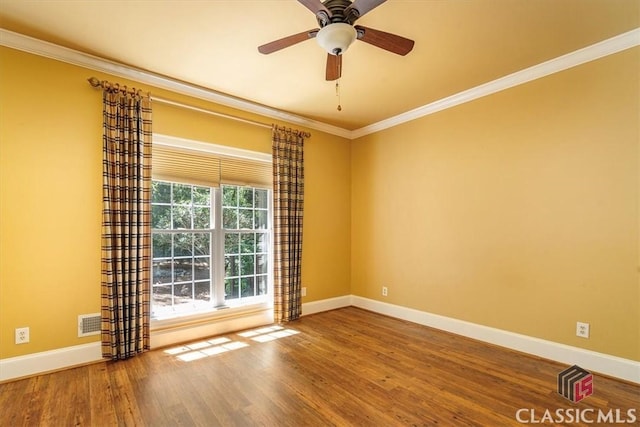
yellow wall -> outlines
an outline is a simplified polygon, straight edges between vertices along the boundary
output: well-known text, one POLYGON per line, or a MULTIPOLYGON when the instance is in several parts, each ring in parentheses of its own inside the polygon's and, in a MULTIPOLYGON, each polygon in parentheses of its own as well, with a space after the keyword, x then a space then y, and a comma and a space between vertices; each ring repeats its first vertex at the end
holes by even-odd
MULTIPOLYGON (((100 311, 100 252, 102 167, 101 162, 102 109, 100 92, 90 87, 86 79, 91 76, 129 84, 126 80, 6 48, 0 48, 0 259, 0 359, 96 341, 99 337, 77 338, 77 315, 100 311), (31 343, 14 345, 14 328, 30 326, 31 343)), ((312 136, 305 146, 306 176, 306 210, 303 253, 303 283, 309 290, 304 302, 349 294, 350 266, 349 222, 350 202, 350 150, 348 142, 342 138, 311 130, 312 136)), ((164 134, 270 153, 270 130, 214 117, 209 115, 154 103, 154 132, 164 134)), ((158 96, 266 122, 271 120, 136 84, 158 96)))
POLYGON ((639 199, 640 48, 636 48, 362 138, 352 143, 352 294, 635 360, 640 360, 639 199), (591 323, 591 339, 575 337, 576 320, 591 323), (381 286, 388 286, 389 297, 381 297, 381 286))

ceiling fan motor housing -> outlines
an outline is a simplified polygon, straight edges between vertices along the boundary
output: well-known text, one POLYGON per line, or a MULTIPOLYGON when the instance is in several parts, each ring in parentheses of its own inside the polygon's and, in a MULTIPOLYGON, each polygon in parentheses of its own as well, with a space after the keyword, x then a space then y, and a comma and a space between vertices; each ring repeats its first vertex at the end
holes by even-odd
POLYGON ((361 16, 358 10, 352 7, 352 2, 349 0, 327 0, 322 3, 330 12, 331 16, 328 15, 325 10, 321 10, 316 13, 316 17, 319 25, 321 28, 332 23, 340 22, 343 23, 347 23, 353 25, 356 20, 361 16))

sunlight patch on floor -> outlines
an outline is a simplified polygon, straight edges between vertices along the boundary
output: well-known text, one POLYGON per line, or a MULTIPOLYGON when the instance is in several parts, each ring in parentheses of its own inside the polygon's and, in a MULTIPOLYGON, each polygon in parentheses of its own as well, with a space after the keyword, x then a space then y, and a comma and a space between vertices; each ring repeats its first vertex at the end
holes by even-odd
MULTIPOLYGON (((188 362, 224 353, 246 347, 250 345, 248 342, 236 340, 226 337, 218 337, 207 340, 199 341, 167 349, 164 352, 169 355, 175 356, 179 360, 188 362)), ((242 339, 247 339, 255 342, 262 343, 295 335, 301 332, 276 325, 274 326, 264 327, 235 334, 242 339)))
POLYGON ((286 329, 281 326, 272 326, 270 327, 266 327, 237 334, 245 338, 249 338, 254 341, 261 342, 265 342, 270 341, 288 336, 294 335, 300 332, 292 329, 286 329))

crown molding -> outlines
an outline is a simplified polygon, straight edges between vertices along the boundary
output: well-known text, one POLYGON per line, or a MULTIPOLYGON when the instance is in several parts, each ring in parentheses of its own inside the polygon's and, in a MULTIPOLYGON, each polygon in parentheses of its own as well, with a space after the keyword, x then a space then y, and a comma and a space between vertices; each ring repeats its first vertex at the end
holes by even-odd
POLYGON ((247 112, 295 124, 349 139, 351 138, 351 131, 249 101, 183 82, 164 76, 125 65, 34 38, 0 28, 0 45, 89 69, 132 80, 177 93, 201 99, 247 112))
POLYGON ((153 73, 127 66, 101 58, 0 28, 0 45, 71 64, 148 84, 157 87, 274 119, 280 120, 349 139, 355 139, 411 121, 510 88, 640 45, 640 27, 567 54, 453 95, 364 127, 352 131, 324 123, 193 85, 153 73))
POLYGON ((495 80, 417 108, 359 129, 353 130, 350 138, 354 139, 402 124, 485 96, 523 84, 585 63, 640 45, 640 27, 630 31, 578 50, 511 74, 495 80))

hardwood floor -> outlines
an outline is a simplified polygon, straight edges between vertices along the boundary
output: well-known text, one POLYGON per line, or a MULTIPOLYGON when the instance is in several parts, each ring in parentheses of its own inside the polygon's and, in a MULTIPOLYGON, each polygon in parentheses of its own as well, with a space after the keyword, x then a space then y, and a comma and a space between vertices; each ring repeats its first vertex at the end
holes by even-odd
POLYGON ((545 410, 556 422, 561 414, 566 425, 582 425, 570 422, 580 412, 585 425, 596 425, 598 411, 622 421, 632 421, 631 414, 640 419, 640 386, 594 374, 594 394, 574 404, 557 393, 557 376, 566 366, 359 309, 351 307, 309 316, 282 326, 225 335, 183 346, 152 351, 124 362, 95 364, 0 385, 0 426, 290 426, 419 426, 426 425, 463 426, 497 426, 520 425, 517 419, 545 424, 545 410))

